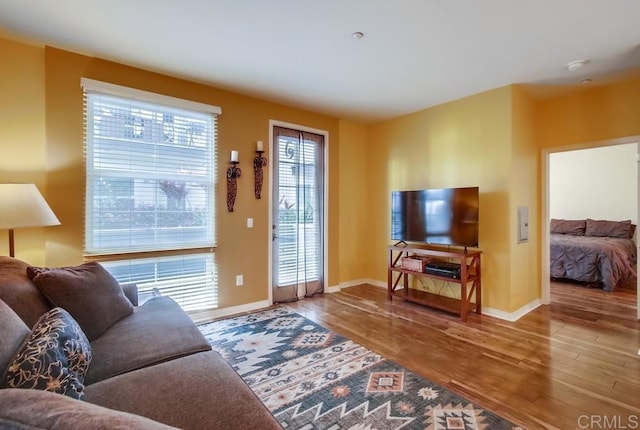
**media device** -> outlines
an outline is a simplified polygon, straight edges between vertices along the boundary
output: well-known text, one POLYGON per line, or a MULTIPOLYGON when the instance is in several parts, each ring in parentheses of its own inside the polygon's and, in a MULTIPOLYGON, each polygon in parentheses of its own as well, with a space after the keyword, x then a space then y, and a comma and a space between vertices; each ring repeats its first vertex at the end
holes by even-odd
POLYGON ((466 247, 478 247, 479 206, 479 187, 465 187, 463 188, 453 188, 431 189, 404 191, 392 191, 391 202, 391 240, 410 242, 418 242, 466 247))
POLYGON ((432 261, 434 262, 427 263, 425 267, 425 273, 435 275, 441 276, 454 279, 461 279, 461 268, 459 263, 448 262, 442 261, 432 261))

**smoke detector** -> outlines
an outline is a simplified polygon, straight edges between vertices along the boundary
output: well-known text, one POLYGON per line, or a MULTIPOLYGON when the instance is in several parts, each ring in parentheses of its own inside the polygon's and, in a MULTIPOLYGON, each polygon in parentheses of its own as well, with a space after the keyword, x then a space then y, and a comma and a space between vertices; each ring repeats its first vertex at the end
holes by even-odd
POLYGON ((587 61, 588 60, 574 60, 576 61, 572 61, 567 64, 566 67, 569 71, 574 71, 586 65, 587 61))

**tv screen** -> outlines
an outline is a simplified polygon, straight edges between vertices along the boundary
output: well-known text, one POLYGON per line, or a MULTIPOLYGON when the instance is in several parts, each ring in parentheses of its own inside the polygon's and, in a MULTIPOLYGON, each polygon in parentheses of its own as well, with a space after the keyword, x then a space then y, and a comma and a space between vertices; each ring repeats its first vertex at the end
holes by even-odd
POLYGON ((391 240, 470 247, 478 247, 479 199, 479 191, 478 187, 431 189, 407 191, 392 191, 391 207, 391 240))

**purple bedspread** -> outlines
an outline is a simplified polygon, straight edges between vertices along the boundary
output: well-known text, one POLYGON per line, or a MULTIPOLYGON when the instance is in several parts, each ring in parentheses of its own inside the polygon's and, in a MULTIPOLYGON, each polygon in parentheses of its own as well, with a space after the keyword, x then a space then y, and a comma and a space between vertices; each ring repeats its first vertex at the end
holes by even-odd
POLYGON ((636 254, 636 245, 631 239, 605 237, 579 236, 560 234, 550 234, 550 276, 556 278, 564 278, 584 282, 601 282, 604 290, 611 291, 621 284, 627 281, 635 274, 636 254))

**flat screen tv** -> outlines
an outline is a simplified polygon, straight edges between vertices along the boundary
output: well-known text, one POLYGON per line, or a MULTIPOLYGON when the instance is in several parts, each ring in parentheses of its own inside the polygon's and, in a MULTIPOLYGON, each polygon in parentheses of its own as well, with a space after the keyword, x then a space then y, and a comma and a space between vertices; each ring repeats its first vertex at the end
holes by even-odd
POLYGON ((479 191, 478 187, 431 189, 405 191, 393 191, 391 202, 391 240, 410 242, 418 242, 465 247, 478 247, 479 207, 479 191))

